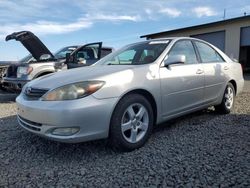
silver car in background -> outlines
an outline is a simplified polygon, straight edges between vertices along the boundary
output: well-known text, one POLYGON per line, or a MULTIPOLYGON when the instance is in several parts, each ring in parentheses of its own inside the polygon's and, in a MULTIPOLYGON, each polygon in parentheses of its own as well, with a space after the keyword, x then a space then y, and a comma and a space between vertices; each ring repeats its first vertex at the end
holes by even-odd
POLYGON ((49 50, 46 46, 36 35, 29 31, 22 31, 16 32, 6 36, 6 41, 15 40, 19 42, 31 53, 18 62, 9 66, 6 71, 2 80, 2 86, 10 91, 15 91, 19 92, 26 83, 32 80, 42 76, 64 70, 69 69, 92 65, 93 64, 105 56, 113 51, 115 49, 108 47, 104 47, 101 42, 90 43, 82 45, 78 45, 68 46, 61 49, 54 54, 49 50))
POLYGON ((190 38, 163 38, 165 39, 150 40, 129 45, 107 56, 92 66, 57 73, 45 76, 32 81, 26 85, 16 100, 18 108, 18 122, 22 127, 31 132, 53 140, 72 143, 98 139, 109 138, 110 143, 116 148, 129 151, 141 147, 148 139, 154 126, 167 120, 192 112, 212 106, 220 113, 230 113, 233 107, 236 95, 242 91, 244 83, 241 65, 232 61, 228 56, 212 45, 201 40, 190 38))

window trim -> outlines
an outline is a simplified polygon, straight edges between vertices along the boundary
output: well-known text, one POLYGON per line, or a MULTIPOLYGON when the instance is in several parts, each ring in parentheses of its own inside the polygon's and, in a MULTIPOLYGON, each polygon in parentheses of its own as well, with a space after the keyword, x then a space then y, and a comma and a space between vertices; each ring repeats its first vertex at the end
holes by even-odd
POLYGON ((225 60, 217 50, 212 46, 210 45, 212 44, 207 43, 207 42, 195 39, 192 39, 192 41, 195 47, 195 51, 196 49, 200 60, 200 63, 204 63, 202 64, 207 63, 225 63, 228 61, 225 61, 225 60), (208 62, 203 62, 201 57, 197 44, 196 46, 196 42, 199 42, 204 44, 208 46, 214 50, 222 60, 222 62, 218 61, 214 62, 216 61, 208 62))

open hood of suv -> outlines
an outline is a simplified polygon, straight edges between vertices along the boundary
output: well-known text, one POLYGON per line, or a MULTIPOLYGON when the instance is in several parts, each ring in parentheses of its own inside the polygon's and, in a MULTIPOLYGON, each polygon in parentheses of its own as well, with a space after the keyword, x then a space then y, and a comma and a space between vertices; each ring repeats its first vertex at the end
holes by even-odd
POLYGON ((7 36, 5 40, 7 41, 15 39, 16 41, 20 41, 23 45, 31 54, 38 62, 40 59, 41 55, 45 54, 49 54, 50 56, 54 58, 53 54, 49 51, 47 47, 43 44, 39 38, 31 32, 27 31, 23 31, 19 32, 15 32, 7 36))

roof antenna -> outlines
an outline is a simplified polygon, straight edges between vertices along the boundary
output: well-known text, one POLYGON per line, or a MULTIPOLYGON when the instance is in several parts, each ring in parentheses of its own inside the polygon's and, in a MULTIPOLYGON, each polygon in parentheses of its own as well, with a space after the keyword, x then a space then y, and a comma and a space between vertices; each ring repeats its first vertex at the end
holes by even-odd
POLYGON ((226 19, 226 9, 224 9, 223 21, 224 20, 226 19))

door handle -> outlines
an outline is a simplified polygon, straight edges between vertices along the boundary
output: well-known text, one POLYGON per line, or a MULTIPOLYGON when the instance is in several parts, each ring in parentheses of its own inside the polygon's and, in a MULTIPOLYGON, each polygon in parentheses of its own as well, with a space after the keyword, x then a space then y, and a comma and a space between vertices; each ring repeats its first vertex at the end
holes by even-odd
POLYGON ((228 70, 229 68, 230 67, 226 66, 225 65, 224 70, 228 70))
POLYGON ((196 71, 196 74, 203 74, 205 72, 203 70, 199 69, 196 71))

